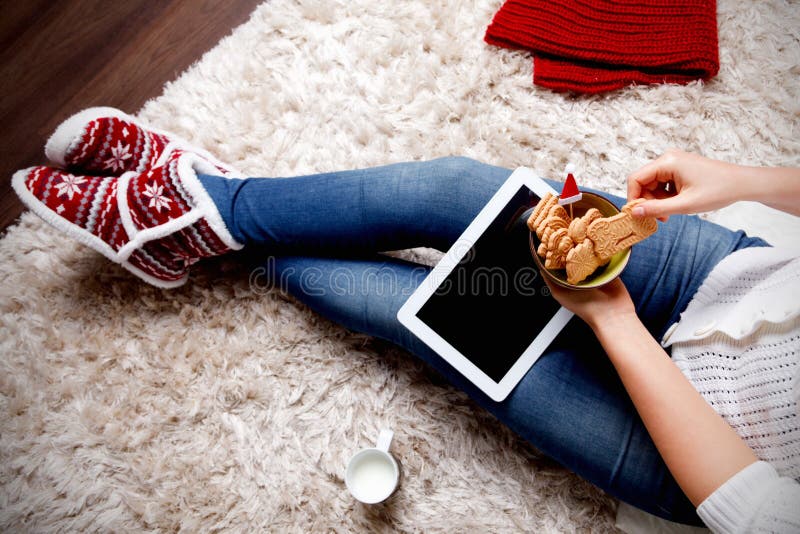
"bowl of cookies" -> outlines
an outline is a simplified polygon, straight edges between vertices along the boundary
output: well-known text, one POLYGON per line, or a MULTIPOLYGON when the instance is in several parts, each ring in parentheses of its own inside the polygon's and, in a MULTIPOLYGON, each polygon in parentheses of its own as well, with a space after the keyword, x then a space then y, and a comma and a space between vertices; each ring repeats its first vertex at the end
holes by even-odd
POLYGON ((657 221, 650 217, 633 217, 631 210, 639 201, 630 202, 620 210, 606 198, 590 192, 583 192, 581 199, 566 208, 558 204, 558 197, 548 194, 540 200, 529 217, 527 223, 530 233, 530 247, 533 258, 542 274, 555 284, 570 289, 590 289, 600 287, 614 280, 622 273, 629 259, 632 245, 646 238, 657 230, 657 221))

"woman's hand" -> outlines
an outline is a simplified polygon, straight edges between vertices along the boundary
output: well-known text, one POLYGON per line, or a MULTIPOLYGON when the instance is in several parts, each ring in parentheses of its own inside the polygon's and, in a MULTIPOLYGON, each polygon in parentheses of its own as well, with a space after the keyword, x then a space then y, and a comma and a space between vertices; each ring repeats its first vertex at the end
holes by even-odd
POLYGON ((653 216, 665 222, 671 214, 691 214, 716 210, 740 200, 756 201, 785 212, 800 215, 800 168, 771 168, 742 166, 710 159, 699 155, 675 150, 671 150, 633 173, 628 177, 628 201, 645 198, 645 202, 633 209, 634 216, 653 216))
POLYGON ((740 174, 741 167, 731 164, 676 150, 672 150, 631 174, 628 179, 628 201, 643 198, 648 200, 633 210, 635 216, 653 216, 665 222, 671 214, 691 214, 719 209, 746 196, 740 174))
POLYGON ((621 280, 617 279, 606 285, 596 289, 586 290, 574 290, 563 288, 551 283, 545 278, 552 295, 560 304, 580 317, 594 330, 606 327, 611 327, 619 321, 636 320, 635 308, 628 292, 621 280))

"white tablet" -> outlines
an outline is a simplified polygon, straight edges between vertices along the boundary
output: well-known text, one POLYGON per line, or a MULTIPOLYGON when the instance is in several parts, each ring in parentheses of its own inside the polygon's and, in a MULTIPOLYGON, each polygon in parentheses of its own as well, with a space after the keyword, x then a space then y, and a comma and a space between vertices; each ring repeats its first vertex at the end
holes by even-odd
POLYGON ((540 198, 547 192, 557 193, 531 170, 523 167, 515 170, 396 314, 399 321, 491 398, 496 401, 504 400, 573 315, 551 297, 547 287, 532 259, 528 240, 527 217, 540 198))

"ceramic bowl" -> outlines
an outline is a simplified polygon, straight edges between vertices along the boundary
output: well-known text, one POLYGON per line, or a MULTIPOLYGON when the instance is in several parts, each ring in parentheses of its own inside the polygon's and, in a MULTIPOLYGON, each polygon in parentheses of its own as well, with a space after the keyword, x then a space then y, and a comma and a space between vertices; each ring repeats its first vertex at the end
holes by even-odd
MULTIPOLYGON (((599 267, 593 274, 577 284, 568 283, 565 269, 552 270, 544 268, 544 261, 538 256, 537 251, 540 241, 534 232, 530 232, 529 239, 531 253, 536 264, 543 276, 555 284, 566 288, 579 290, 597 288, 609 283, 615 279, 621 274, 628 262, 631 252, 630 246, 614 255, 607 265, 599 267)), ((581 217, 591 208, 597 208, 605 218, 618 214, 620 210, 609 200, 599 195, 588 192, 582 192, 582 199, 572 204, 573 217, 581 217)), ((564 206, 569 214, 570 206, 564 206)))

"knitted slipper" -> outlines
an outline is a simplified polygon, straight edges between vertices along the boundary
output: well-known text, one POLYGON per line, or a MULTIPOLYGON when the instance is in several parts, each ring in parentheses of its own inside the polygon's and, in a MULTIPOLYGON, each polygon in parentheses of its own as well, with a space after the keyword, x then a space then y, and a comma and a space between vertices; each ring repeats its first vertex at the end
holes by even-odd
POLYGON ((214 173, 216 168, 195 154, 178 150, 162 165, 144 173, 128 172, 119 177, 77 175, 46 166, 33 167, 16 172, 12 180, 13 188, 26 206, 51 225, 124 267, 142 279, 156 286, 165 288, 181 286, 187 279, 189 266, 204 257, 216 256, 243 247, 230 234, 212 200, 197 178, 197 172, 214 173))
POLYGON ((59 166, 78 173, 100 173, 108 175, 119 175, 128 171, 140 173, 163 164, 173 151, 177 149, 198 154, 216 167, 213 173, 228 176, 241 176, 236 170, 218 160, 208 152, 191 144, 174 134, 153 128, 119 110, 108 107, 94 107, 81 111, 60 124, 46 143, 45 152, 48 159, 59 166))

